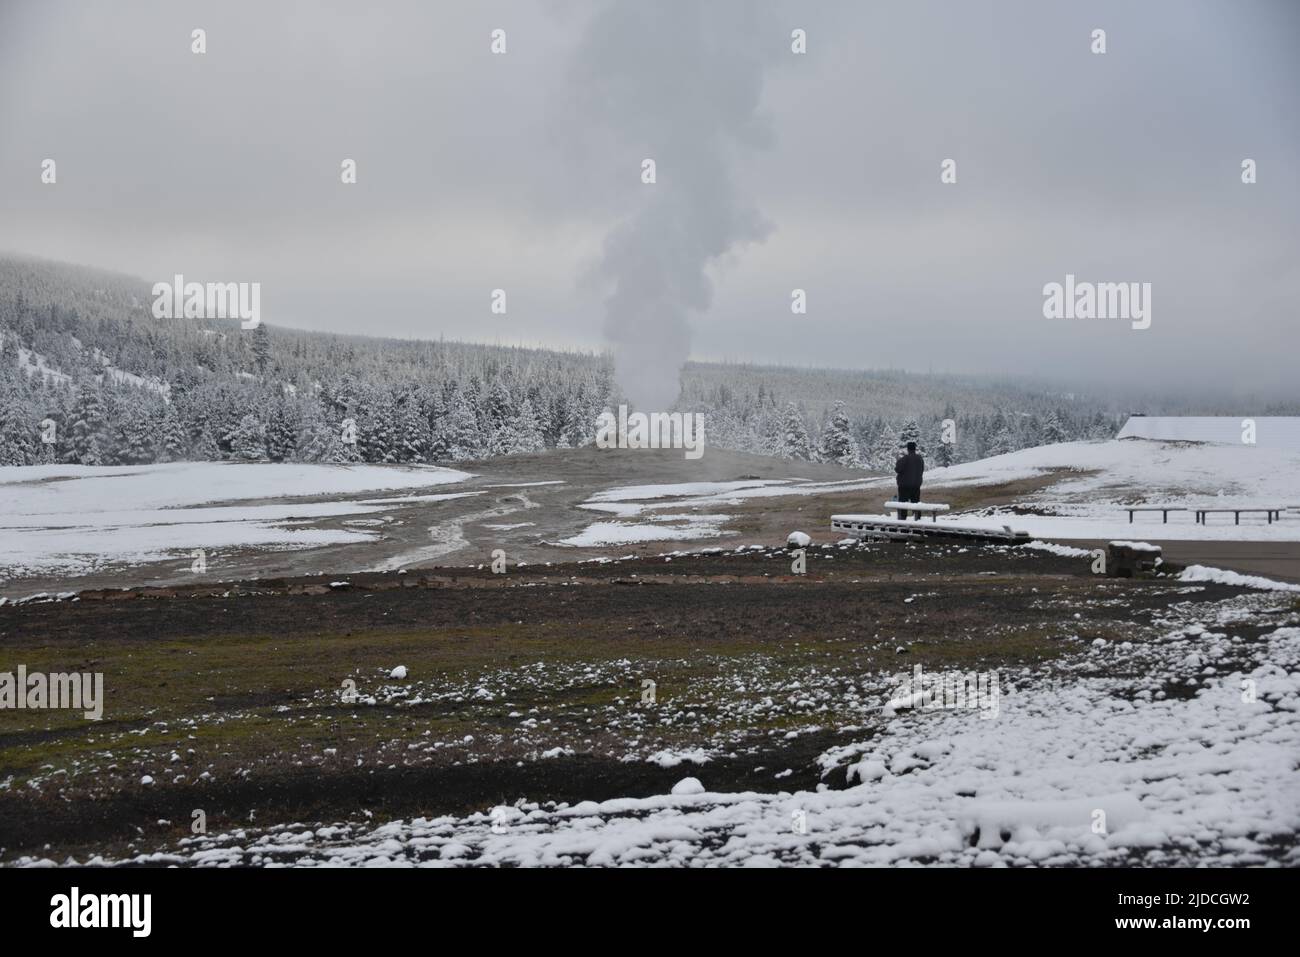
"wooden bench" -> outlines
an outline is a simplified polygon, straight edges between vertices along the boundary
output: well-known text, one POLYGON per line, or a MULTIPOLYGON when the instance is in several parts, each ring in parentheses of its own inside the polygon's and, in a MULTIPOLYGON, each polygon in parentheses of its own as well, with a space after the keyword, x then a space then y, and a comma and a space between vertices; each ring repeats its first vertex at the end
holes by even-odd
POLYGON ((1190 509, 1184 507, 1162 506, 1124 506, 1123 508, 1128 511, 1129 517, 1129 524, 1133 523, 1134 512, 1143 511, 1160 511, 1163 515, 1163 524, 1167 524, 1169 511, 1186 511, 1190 509))
POLYGON ((1240 525, 1240 515, 1244 513, 1266 513, 1268 524, 1272 524, 1275 517, 1280 521, 1280 515, 1285 507, 1257 507, 1251 508, 1218 507, 1214 508, 1196 508, 1196 522, 1203 525, 1207 524, 1206 517, 1208 513, 1234 513, 1234 524, 1240 525))
POLYGON ((946 504, 932 503, 908 503, 891 500, 886 502, 884 506, 886 510, 894 512, 896 519, 900 512, 930 513, 937 524, 937 514, 949 511, 950 506, 946 504))

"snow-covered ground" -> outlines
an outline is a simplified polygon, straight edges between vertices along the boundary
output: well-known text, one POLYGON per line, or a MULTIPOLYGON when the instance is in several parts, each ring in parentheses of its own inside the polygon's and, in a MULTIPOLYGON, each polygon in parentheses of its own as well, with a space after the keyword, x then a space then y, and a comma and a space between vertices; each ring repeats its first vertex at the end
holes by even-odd
POLYGON ((193 550, 243 547, 293 549, 372 540, 374 532, 297 527, 296 522, 340 515, 368 515, 410 501, 412 497, 294 504, 293 498, 352 495, 433 486, 464 481, 470 474, 449 469, 426 467, 401 468, 358 465, 174 463, 127 467, 49 466, 0 468, 0 532, 5 540, 0 556, 0 580, 34 574, 79 574, 107 565, 143 563, 187 556, 193 550), (204 505, 260 500, 291 500, 268 504, 204 505))
MULTIPOLYGON (((939 522, 998 529, 1007 525, 1041 539, 1109 539, 1145 536, 1169 540, 1300 541, 1300 452, 1249 446, 1203 445, 1139 440, 1073 442, 1037 447, 956 466, 927 469, 923 499, 944 502, 946 489, 999 485, 1036 479, 1051 473, 1069 473, 1044 489, 1026 495, 1016 506, 967 511, 939 517, 939 522), (1238 526, 1231 514, 1211 514, 1205 525, 1195 523, 1193 508, 1287 508, 1280 521, 1268 524, 1264 514, 1246 514, 1238 526), (1160 512, 1137 513, 1132 525, 1121 505, 1142 503, 1183 507, 1162 524, 1160 512)), ((761 480, 620 487, 593 496, 582 508, 608 513, 623 521, 602 521, 562 544, 624 544, 649 541, 715 538, 726 507, 758 499, 862 491, 865 505, 882 504, 895 493, 892 477, 831 482, 761 480), (710 509, 713 513, 692 524, 674 523, 662 510, 710 509)))
POLYGON ((711 792, 708 755, 654 755, 656 763, 689 761, 681 784, 660 796, 565 804, 520 802, 461 817, 247 829, 185 840, 177 850, 132 857, 131 863, 391 866, 542 865, 640 866, 901 865, 979 866, 1171 864, 1300 865, 1300 767, 1300 630, 1286 594, 1264 591, 1213 603, 1181 602, 1161 611, 1142 640, 1085 643, 1061 661, 999 675, 1000 700, 995 715, 975 708, 913 709, 889 707, 894 679, 865 675, 854 694, 879 703, 875 734, 821 755, 822 769, 847 768, 848 788, 785 793, 711 792), (1251 629, 1263 615, 1277 622, 1256 638, 1251 629))
POLYGON ((596 547, 654 541, 682 541, 719 538, 736 533, 724 530, 724 524, 731 516, 724 514, 655 514, 652 523, 603 522, 594 523, 577 535, 560 540, 558 544, 579 547, 596 547))
POLYGON ((725 529, 725 523, 733 517, 725 513, 700 514, 698 509, 736 506, 749 499, 797 495, 808 496, 833 492, 859 490, 883 486, 881 479, 857 479, 834 482, 814 482, 794 478, 781 480, 741 480, 729 482, 700 482, 617 487, 598 493, 579 507, 629 521, 603 521, 595 523, 577 535, 562 540, 556 544, 585 547, 627 544, 651 541, 679 541, 713 539, 733 534, 725 529))
MULTIPOLYGON (((0 582, 32 575, 80 575, 115 564, 137 564, 189 555, 190 550, 247 547, 286 550, 375 542, 386 517, 373 514, 398 507, 487 494, 484 490, 558 485, 554 480, 487 485, 474 490, 363 497, 360 493, 399 492, 466 480, 466 473, 429 467, 282 465, 180 463, 166 465, 96 468, 66 465, 0 469, 0 530, 6 542, 0 553, 0 582), (302 527, 305 522, 347 515, 353 524, 343 528, 302 527), (328 503, 292 504, 303 496, 332 496, 328 503)), ((1120 505, 1141 502, 1184 507, 1300 507, 1300 453, 1253 447, 1126 440, 1062 443, 927 472, 925 499, 944 502, 955 489, 999 486, 1055 474, 1053 483, 1008 506, 959 511, 940 517, 940 522, 1022 529, 1037 539, 1128 539, 1300 542, 1300 508, 1291 508, 1270 526, 1260 514, 1246 515, 1238 526, 1228 514, 1214 514, 1205 525, 1195 524, 1192 511, 1173 512, 1165 525, 1157 513, 1139 513, 1132 525, 1120 505)), ((790 463, 789 478, 621 486, 596 490, 577 506, 592 513, 592 523, 575 533, 571 526, 547 541, 558 546, 600 548, 656 541, 710 541, 731 536, 730 523, 740 509, 772 499, 860 493, 863 512, 872 512, 894 494, 893 478, 866 477, 827 482, 798 478, 798 463, 790 463)), ((508 517, 521 508, 477 505, 465 514, 439 519, 426 545, 365 562, 365 567, 388 569, 436 560, 470 545, 462 531, 468 523, 491 521, 495 533, 530 527, 508 517)), ((543 509, 528 517, 542 526, 561 517, 543 509)), ((829 524, 829 513, 809 518, 810 532, 829 524)), ((524 495, 526 509, 537 507, 524 495)))
MULTIPOLYGON (((1007 523, 1038 538, 1102 539, 1148 537, 1176 540, 1300 541, 1300 452, 1245 446, 1174 443, 1135 439, 1096 442, 1072 442, 1038 447, 926 473, 927 486, 934 491, 922 497, 942 500, 943 487, 990 485, 1034 478, 1061 469, 1076 472, 1031 495, 1020 504, 1052 514, 1016 514, 1009 508, 985 510, 982 514, 994 528, 1007 523), (1157 512, 1138 513, 1131 524, 1121 504, 1171 505, 1186 508, 1291 508, 1270 526, 1262 513, 1242 516, 1242 525, 1235 525, 1232 514, 1211 514, 1205 524, 1196 524, 1193 511, 1172 512, 1166 525, 1157 512)), ((978 516, 948 516, 945 520, 980 525, 978 516)))

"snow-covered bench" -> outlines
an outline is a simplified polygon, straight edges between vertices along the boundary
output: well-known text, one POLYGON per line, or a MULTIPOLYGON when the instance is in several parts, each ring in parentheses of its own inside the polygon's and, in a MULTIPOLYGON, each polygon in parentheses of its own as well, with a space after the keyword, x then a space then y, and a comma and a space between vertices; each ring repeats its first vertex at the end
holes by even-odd
POLYGON ((896 518, 900 512, 932 513, 933 521, 937 522, 937 514, 949 511, 950 506, 946 504, 934 503, 910 503, 891 500, 886 502, 884 506, 886 510, 894 512, 896 518))
MULTIPOLYGON (((998 529, 985 525, 970 526, 947 522, 941 526, 936 522, 927 527, 923 522, 860 514, 837 514, 831 516, 831 525, 834 532, 847 537, 870 540, 919 540, 924 539, 1017 544, 1028 542, 1030 538, 1026 532, 1012 530, 1008 525, 998 529)), ((910 509, 916 503, 908 503, 910 509)))

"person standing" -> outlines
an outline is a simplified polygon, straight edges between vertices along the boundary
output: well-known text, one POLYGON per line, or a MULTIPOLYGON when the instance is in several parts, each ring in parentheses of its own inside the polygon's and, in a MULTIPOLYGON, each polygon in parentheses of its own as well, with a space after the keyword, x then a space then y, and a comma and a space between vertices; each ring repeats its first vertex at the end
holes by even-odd
MULTIPOLYGON (((899 502, 919 503, 924 467, 924 458, 916 452, 916 443, 910 440, 906 446, 907 452, 897 460, 895 468, 897 481, 899 502)), ((901 520, 905 520, 909 517, 907 511, 900 510, 898 514, 901 520)), ((916 511, 913 516, 918 521, 921 517, 921 512, 916 511)))

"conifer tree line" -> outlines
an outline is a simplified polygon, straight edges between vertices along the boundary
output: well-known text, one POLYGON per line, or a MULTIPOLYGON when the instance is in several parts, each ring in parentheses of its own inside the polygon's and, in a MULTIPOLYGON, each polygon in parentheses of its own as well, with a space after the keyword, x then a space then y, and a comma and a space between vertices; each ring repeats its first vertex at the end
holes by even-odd
POLYGON ((598 415, 616 398, 609 360, 597 354, 333 335, 267 327, 243 331, 235 321, 153 318, 146 284, 134 279, 63 264, 0 260, 0 464, 62 463, 116 465, 185 460, 423 463, 459 461, 592 444, 598 415))
POLYGON ((370 352, 381 347, 356 343, 314 357, 303 347, 292 375, 284 375, 275 344, 282 330, 220 332, 207 350, 215 365, 171 365, 145 376, 120 368, 121 357, 90 351, 78 335, 71 340, 84 353, 72 362, 55 364, 47 355, 23 345, 24 339, 0 323, 0 464, 68 463, 90 465, 122 465, 191 460, 407 463, 453 462, 592 444, 599 413, 607 407, 612 390, 609 364, 596 357, 511 350, 493 351, 460 344, 428 344, 430 349, 413 362, 375 363, 370 352), (248 352, 255 373, 239 370, 229 353, 248 352), (247 350, 239 346, 241 334, 252 340, 247 350))
MULTIPOLYGON (((385 339, 317 333, 263 325, 244 331, 236 321, 153 318, 147 282, 74 265, 0 258, 0 465, 59 463, 114 465, 190 460, 417 463, 455 462, 592 444, 599 414, 623 401, 607 355, 436 341, 385 339)), ((705 446, 889 472, 904 442, 915 439, 933 466, 953 464, 1047 443, 1113 436, 1125 417, 1097 400, 987 380, 691 362, 683 371, 678 409, 706 414, 705 446)))
POLYGON ((1036 446, 1078 440, 1114 438, 1126 417, 1095 397, 1032 388, 1021 383, 973 377, 923 375, 889 371, 870 372, 743 365, 690 364, 683 378, 682 406, 708 412, 709 444, 797 460, 832 462, 847 467, 892 472, 895 460, 909 441, 915 441, 931 466, 947 466, 1036 446))
POLYGON ((990 412, 962 413, 949 403, 938 412, 887 419, 881 416, 850 416, 844 401, 836 401, 818 417, 800 402, 780 400, 770 392, 735 401, 731 396, 715 405, 701 402, 698 407, 708 410, 709 444, 795 460, 829 462, 846 467, 892 472, 894 462, 910 440, 933 466, 947 466, 1042 445, 1082 439, 1113 439, 1124 419, 1098 409, 1080 410, 1073 414, 1047 404, 1041 411, 1019 412, 997 409, 990 412))

